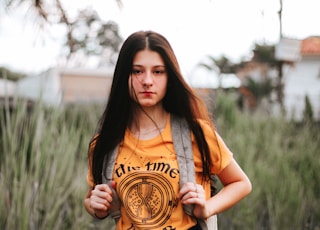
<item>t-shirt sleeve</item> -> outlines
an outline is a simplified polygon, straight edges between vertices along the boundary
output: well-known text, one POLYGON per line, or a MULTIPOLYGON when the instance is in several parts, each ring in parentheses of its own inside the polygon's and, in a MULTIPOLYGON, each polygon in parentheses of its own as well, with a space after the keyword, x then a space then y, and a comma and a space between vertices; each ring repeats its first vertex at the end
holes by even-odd
MULTIPOLYGON (((223 140, 217 132, 215 130, 214 134, 216 138, 217 139, 212 142, 214 142, 216 141, 218 146, 219 152, 218 150, 219 156, 218 154, 214 154, 214 155, 211 153, 211 157, 213 155, 213 166, 214 164, 213 171, 214 169, 213 173, 215 174, 218 174, 230 164, 232 160, 233 156, 233 154, 227 146, 223 140)), ((210 144, 215 145, 214 143, 209 143, 210 146, 210 144)))
MULTIPOLYGON (((219 174, 225 167, 229 165, 232 160, 233 156, 233 154, 229 149, 223 140, 217 132, 211 125, 204 121, 200 120, 199 122, 202 128, 209 148, 210 154, 212 161, 211 173, 214 174, 219 174)), ((196 144, 193 144, 194 158, 196 164, 199 163, 198 167, 197 166, 195 167, 200 169, 201 163, 201 158, 200 153, 196 144)), ((192 137, 193 143, 195 143, 195 140, 193 134, 192 137)))

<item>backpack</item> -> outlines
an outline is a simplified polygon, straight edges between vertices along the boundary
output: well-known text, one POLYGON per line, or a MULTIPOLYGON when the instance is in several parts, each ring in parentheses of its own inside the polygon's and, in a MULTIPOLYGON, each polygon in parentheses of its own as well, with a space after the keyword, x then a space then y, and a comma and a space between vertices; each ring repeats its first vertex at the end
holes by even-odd
MULTIPOLYGON (((172 135, 174 146, 176 153, 178 162, 180 175, 180 186, 187 182, 196 182, 195 177, 195 173, 191 139, 190 135, 190 131, 186 120, 173 115, 171 115, 171 127, 172 135)), ((106 184, 111 185, 113 171, 118 151, 118 145, 112 152, 112 154, 107 155, 104 159, 103 165, 102 176, 102 183, 106 184)), ((121 204, 118 196, 115 190, 110 186, 113 194, 113 200, 111 204, 111 208, 109 210, 109 215, 117 222, 121 215, 120 208, 121 204)), ((202 219, 196 219, 200 225, 202 230, 217 230, 217 216, 215 215, 206 220, 202 219)), ((193 217, 193 205, 184 205, 183 208, 185 213, 193 217)), ((213 186, 211 183, 211 187, 213 186)))

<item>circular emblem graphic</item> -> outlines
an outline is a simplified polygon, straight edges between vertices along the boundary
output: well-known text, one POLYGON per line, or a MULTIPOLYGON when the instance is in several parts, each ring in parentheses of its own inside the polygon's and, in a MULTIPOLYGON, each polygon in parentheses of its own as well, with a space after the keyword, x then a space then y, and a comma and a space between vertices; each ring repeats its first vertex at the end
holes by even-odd
POLYGON ((170 218, 173 209, 177 204, 177 200, 171 184, 164 176, 159 173, 144 171, 135 172, 129 175, 118 184, 119 188, 120 196, 125 209, 128 215, 132 220, 135 226, 142 229, 144 228, 149 229, 160 227, 170 218))

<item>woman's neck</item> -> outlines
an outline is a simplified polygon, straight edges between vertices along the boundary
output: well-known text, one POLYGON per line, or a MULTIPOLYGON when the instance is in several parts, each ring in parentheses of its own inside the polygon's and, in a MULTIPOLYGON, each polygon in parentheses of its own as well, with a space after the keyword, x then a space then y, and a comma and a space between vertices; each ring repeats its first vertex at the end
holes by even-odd
POLYGON ((146 139, 144 137, 153 137, 159 134, 159 130, 161 133, 165 128, 168 116, 169 113, 162 108, 163 109, 143 109, 145 110, 140 109, 136 111, 134 120, 129 128, 132 133, 142 139, 146 139))

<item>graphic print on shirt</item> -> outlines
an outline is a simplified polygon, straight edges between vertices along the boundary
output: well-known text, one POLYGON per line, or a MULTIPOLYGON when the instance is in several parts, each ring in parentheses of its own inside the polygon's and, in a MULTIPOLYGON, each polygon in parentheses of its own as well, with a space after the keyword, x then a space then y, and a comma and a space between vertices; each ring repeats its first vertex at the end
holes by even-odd
POLYGON ((140 229, 157 229, 164 225, 170 217, 174 208, 178 205, 178 199, 175 194, 172 185, 168 179, 158 172, 152 171, 139 171, 128 174, 117 186, 119 186, 117 190, 122 198, 122 202, 128 214, 135 226, 140 229))

